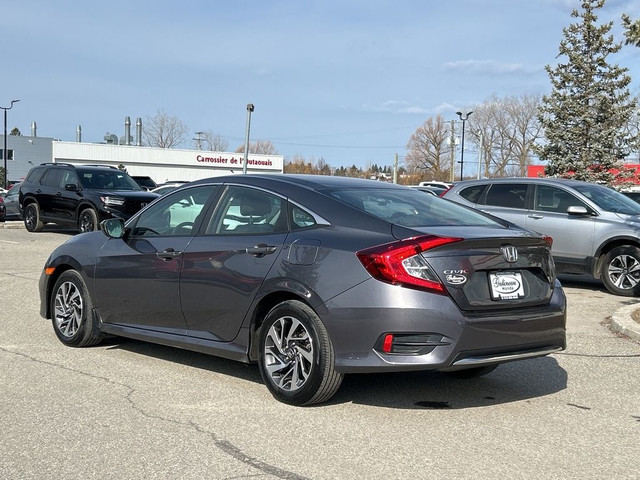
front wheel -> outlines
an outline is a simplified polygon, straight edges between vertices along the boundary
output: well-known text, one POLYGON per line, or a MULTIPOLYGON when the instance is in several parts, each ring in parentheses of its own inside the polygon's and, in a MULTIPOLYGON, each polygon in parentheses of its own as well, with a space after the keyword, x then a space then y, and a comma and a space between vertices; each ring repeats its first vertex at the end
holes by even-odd
POLYGON ((86 208, 80 213, 78 221, 78 227, 81 233, 97 230, 98 226, 98 222, 97 215, 94 209, 90 208, 86 208))
POLYGON ((299 406, 319 403, 329 400, 340 387, 344 375, 335 371, 335 356, 331 341, 323 324, 315 312, 304 303, 296 300, 289 300, 279 304, 268 313, 262 325, 259 343, 260 348, 259 363, 260 373, 267 387, 275 398, 285 403, 299 406))
POLYGON ((94 324, 92 314, 92 303, 85 284, 79 273, 73 270, 68 270, 61 274, 54 286, 51 301, 52 322, 55 333, 59 340, 67 346, 76 347, 84 347, 98 344, 104 337, 94 324))
POLYGON ((605 286, 611 293, 622 296, 636 296, 640 295, 640 249, 633 246, 621 246, 613 249, 605 255, 602 263, 601 272, 601 277, 605 286))

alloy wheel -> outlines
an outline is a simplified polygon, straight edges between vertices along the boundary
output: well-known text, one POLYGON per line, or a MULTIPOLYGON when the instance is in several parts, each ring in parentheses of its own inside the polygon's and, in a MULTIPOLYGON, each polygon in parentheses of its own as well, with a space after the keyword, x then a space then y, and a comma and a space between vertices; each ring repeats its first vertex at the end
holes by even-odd
POLYGON ((640 281, 640 263, 637 258, 631 255, 622 254, 617 256, 612 259, 608 266, 607 274, 612 284, 621 289, 627 290, 636 287, 640 281))
POLYGON ((54 311, 54 320, 58 329, 62 335, 69 338, 73 337, 77 332, 81 324, 83 312, 83 301, 81 293, 75 284, 71 282, 66 282, 61 284, 56 293, 54 311))
POLYGON ((295 318, 290 316, 286 316, 278 319, 273 323, 268 332, 265 339, 264 360, 265 367, 271 381, 285 391, 293 392, 303 387, 309 377, 313 364, 314 355, 312 338, 303 324, 295 318))

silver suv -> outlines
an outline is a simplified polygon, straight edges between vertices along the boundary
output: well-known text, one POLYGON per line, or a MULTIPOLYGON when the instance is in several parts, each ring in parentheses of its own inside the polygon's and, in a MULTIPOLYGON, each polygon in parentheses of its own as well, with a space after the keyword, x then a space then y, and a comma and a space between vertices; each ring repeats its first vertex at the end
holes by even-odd
POLYGON ((614 190, 597 184, 568 180, 537 178, 503 178, 459 182, 445 193, 443 197, 494 215, 526 228, 553 237, 552 253, 558 273, 588 274, 601 279, 608 290, 616 295, 631 296, 640 296, 640 205, 614 190))

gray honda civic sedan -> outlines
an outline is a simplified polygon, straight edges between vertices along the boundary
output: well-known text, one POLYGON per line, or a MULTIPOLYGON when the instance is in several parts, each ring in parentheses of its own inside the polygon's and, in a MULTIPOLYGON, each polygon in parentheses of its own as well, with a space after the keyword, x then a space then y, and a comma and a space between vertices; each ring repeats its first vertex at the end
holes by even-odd
POLYGON ((264 382, 274 397, 288 404, 308 405, 329 400, 340 387, 344 374, 438 369, 460 377, 484 375, 501 363, 547 355, 565 348, 566 299, 555 274, 550 252, 551 239, 464 206, 405 187, 368 180, 328 176, 282 175, 237 175, 196 181, 160 198, 126 222, 116 218, 103 221, 101 230, 74 236, 50 255, 40 279, 41 315, 50 320, 61 343, 75 347, 93 346, 109 334, 169 345, 249 363, 257 363, 264 382))

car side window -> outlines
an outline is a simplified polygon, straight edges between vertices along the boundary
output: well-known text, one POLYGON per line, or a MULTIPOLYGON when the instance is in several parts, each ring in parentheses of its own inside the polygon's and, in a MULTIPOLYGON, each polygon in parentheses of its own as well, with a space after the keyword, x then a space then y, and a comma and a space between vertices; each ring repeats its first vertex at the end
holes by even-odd
POLYGON ((295 230, 312 227, 316 225, 317 223, 314 217, 309 213, 303 209, 295 205, 290 204, 291 218, 291 229, 295 230))
POLYGON ((249 235, 287 232, 287 227, 285 201, 278 196, 256 189, 237 186, 230 186, 221 198, 215 214, 207 229, 206 234, 229 235, 249 235))
POLYGON ((214 185, 203 185, 175 192, 167 195, 149 208, 141 213, 132 229, 132 236, 178 236, 191 235, 195 232, 194 228, 200 223, 201 214, 204 215, 207 203, 218 187, 214 185))
POLYGON ((536 189, 534 204, 534 209, 547 212, 566 213, 569 206, 581 206, 588 208, 583 202, 565 190, 551 186, 542 185, 538 185, 536 189))
POLYGON ((475 185, 462 189, 459 193, 459 195, 468 201, 475 204, 479 203, 479 200, 487 185, 475 185))
POLYGON ((61 186, 61 179, 62 173, 61 169, 57 168, 50 168, 45 173, 40 180, 40 184, 45 186, 57 188, 61 186))
POLYGON ((486 196, 485 204, 490 205, 511 208, 525 208, 525 203, 527 188, 527 184, 495 183, 497 184, 492 184, 486 196))
POLYGON ((63 189, 66 185, 71 184, 78 185, 78 178, 75 172, 71 170, 64 170, 61 177, 61 186, 63 189))

